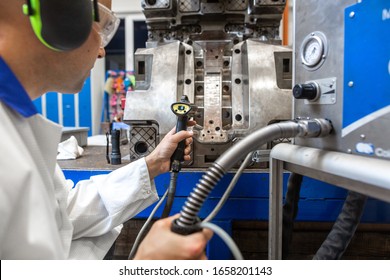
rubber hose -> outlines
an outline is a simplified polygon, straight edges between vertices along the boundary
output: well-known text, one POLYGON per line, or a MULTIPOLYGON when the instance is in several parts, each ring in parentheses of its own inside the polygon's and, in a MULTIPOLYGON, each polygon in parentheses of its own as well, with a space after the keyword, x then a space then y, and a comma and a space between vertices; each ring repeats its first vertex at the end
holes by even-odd
POLYGON ((365 205, 367 198, 365 195, 351 191, 349 191, 348 195, 345 201, 342 209, 336 221, 326 239, 318 250, 313 258, 315 260, 337 260, 342 257, 350 242, 355 233, 357 227, 360 221, 365 205))
POLYGON ((181 210, 179 219, 177 221, 178 226, 187 227, 195 224, 200 209, 207 197, 214 187, 228 170, 238 161, 240 160, 250 152, 270 141, 280 138, 286 138, 295 137, 300 131, 300 126, 295 122, 290 121, 288 122, 278 123, 269 125, 254 132, 243 139, 223 153, 208 169, 194 189, 190 194, 181 210))
POLYGON ((283 220, 282 243, 282 259, 287 259, 289 251, 289 246, 291 242, 295 218, 296 218, 298 211, 298 201, 299 203, 301 185, 303 177, 302 175, 295 173, 291 173, 287 185, 287 190, 286 195, 285 202, 283 206, 283 220))

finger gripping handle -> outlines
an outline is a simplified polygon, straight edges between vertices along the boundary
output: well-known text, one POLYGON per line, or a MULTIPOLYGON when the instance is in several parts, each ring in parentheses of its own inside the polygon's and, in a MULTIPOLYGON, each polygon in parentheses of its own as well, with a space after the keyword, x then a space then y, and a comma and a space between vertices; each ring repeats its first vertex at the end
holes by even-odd
MULTIPOLYGON (((185 144, 185 139, 179 142, 177 147, 171 158, 171 162, 175 161, 176 160, 180 162, 184 160, 184 156, 185 144)), ((179 117, 178 118, 176 128, 176 133, 183 130, 187 130, 187 126, 188 118, 187 116, 181 116, 179 117)))
POLYGON ((177 224, 177 219, 172 222, 171 229, 172 232, 182 235, 189 235, 193 233, 201 231, 202 229, 199 225, 199 223, 197 223, 193 225, 184 227, 177 224))

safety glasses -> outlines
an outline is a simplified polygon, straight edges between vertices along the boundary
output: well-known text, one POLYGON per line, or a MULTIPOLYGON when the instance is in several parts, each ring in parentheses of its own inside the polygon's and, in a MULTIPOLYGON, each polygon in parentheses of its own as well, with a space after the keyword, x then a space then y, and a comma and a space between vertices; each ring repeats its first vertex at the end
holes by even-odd
POLYGON ((116 16, 114 12, 113 12, 103 5, 97 2, 97 0, 93 0, 94 14, 94 19, 97 31, 101 37, 101 47, 106 47, 111 40, 115 34, 117 30, 120 23, 120 19, 116 16))

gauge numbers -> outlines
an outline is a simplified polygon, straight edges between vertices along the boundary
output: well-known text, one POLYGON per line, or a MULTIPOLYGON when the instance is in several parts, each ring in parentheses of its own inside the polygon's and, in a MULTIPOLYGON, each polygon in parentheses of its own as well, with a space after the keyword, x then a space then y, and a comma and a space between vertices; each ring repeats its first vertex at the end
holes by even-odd
POLYGON ((313 32, 305 37, 302 43, 301 50, 300 48, 302 64, 309 68, 318 68, 326 58, 325 54, 327 49, 326 40, 325 36, 321 33, 317 32, 313 32))

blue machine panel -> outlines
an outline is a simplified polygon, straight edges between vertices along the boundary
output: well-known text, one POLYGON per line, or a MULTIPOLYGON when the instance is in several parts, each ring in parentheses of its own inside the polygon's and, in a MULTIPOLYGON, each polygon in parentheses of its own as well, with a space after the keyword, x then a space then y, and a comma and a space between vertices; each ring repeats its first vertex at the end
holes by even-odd
POLYGON ((345 11, 345 42, 344 65, 344 89, 343 128, 353 123, 366 116, 386 107, 390 110, 390 68, 390 1, 386 0, 364 0, 361 2, 349 7, 345 11))

